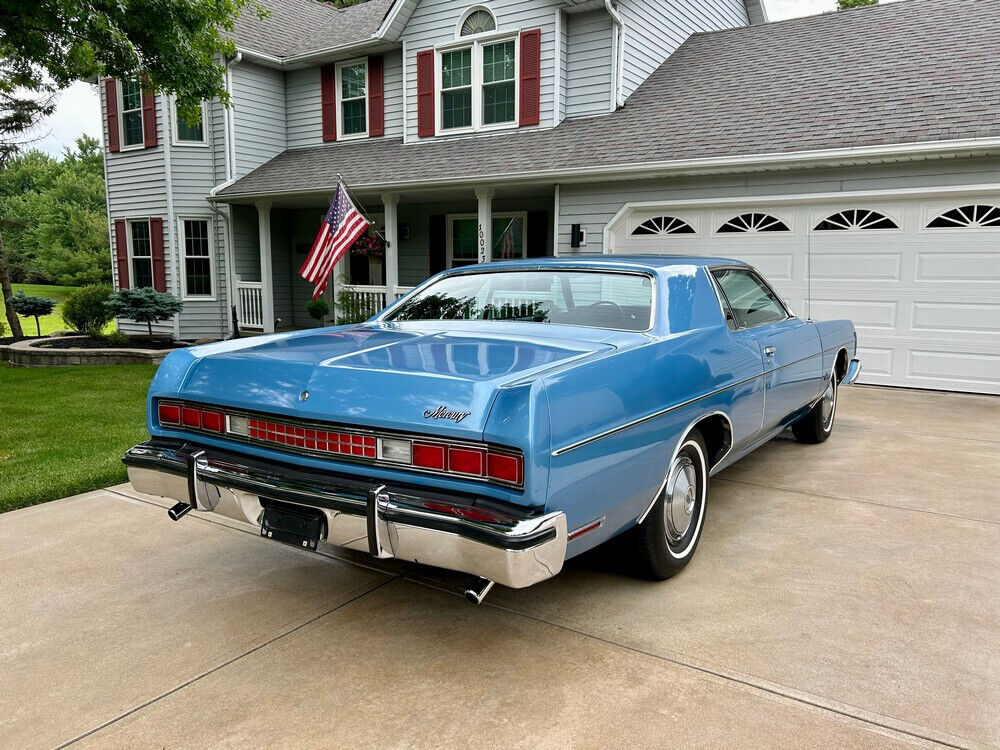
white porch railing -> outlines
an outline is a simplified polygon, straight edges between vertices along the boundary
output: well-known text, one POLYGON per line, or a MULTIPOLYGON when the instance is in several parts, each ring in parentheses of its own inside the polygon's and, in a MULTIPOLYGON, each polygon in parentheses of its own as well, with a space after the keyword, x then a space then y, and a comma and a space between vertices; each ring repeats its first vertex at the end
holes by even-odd
MULTIPOLYGON (((338 317, 352 320, 357 319, 367 319, 381 312, 387 306, 388 288, 384 285, 339 285, 338 294, 343 291, 350 292, 350 297, 338 312, 338 317)), ((394 290, 390 301, 393 302, 409 292, 413 287, 396 286, 394 290)), ((345 301, 338 296, 338 304, 345 301)))
POLYGON ((242 328, 255 329, 264 329, 263 302, 263 283, 259 281, 255 282, 237 281, 237 315, 239 323, 242 328))

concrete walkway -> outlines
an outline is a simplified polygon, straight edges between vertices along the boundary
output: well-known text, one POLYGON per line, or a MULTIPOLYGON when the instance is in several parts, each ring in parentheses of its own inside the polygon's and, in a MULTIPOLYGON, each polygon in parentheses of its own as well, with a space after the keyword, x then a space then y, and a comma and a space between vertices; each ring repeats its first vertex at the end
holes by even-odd
POLYGON ((656 584, 625 578, 603 554, 570 564, 558 578, 527 590, 498 589, 477 609, 457 595, 462 579, 427 568, 373 565, 372 559, 331 550, 320 556, 261 540, 252 528, 196 514, 174 525, 162 505, 123 485, 0 516, 0 747, 359 747, 863 747, 1000 745, 1000 398, 857 387, 843 390, 835 436, 819 447, 780 439, 713 479, 705 533, 693 564, 674 580, 656 584))

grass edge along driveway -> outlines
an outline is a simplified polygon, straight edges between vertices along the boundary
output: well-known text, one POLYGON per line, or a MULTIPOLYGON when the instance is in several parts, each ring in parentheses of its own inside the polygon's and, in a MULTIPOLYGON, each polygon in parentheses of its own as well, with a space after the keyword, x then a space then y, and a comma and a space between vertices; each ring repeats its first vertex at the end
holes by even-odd
POLYGON ((0 513, 126 481, 126 473, 121 461, 124 451, 147 438, 145 423, 145 398, 156 365, 120 365, 38 368, 16 368, 0 362, 0 513))

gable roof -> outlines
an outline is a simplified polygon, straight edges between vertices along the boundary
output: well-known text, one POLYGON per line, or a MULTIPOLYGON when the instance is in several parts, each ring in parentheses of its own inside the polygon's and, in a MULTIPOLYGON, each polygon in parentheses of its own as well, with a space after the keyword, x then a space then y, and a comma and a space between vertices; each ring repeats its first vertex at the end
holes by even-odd
POLYGON ((330 190, 339 171, 353 187, 384 187, 442 181, 569 173, 598 166, 624 170, 644 164, 886 146, 1000 137, 1000 59, 994 32, 1000 24, 1000 0, 903 0, 897 3, 692 36, 636 90, 623 108, 606 116, 570 119, 554 128, 461 139, 437 139, 403 145, 398 138, 288 150, 218 193, 218 197, 330 190))
POLYGON ((343 46, 348 44, 370 40, 378 29, 394 0, 368 0, 342 9, 317 0, 258 0, 270 13, 269 18, 259 19, 250 7, 236 21, 233 31, 238 48, 281 58, 343 46))

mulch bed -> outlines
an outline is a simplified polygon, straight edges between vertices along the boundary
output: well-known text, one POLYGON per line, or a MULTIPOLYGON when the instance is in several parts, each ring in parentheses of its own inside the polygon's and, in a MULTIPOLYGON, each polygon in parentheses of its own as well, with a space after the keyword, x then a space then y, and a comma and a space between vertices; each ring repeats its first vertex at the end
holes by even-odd
POLYGON ((130 337, 126 344, 112 344, 107 339, 88 337, 51 337, 45 343, 38 346, 38 348, 66 349, 131 349, 164 350, 184 347, 188 345, 165 339, 156 339, 151 343, 147 337, 130 337))

